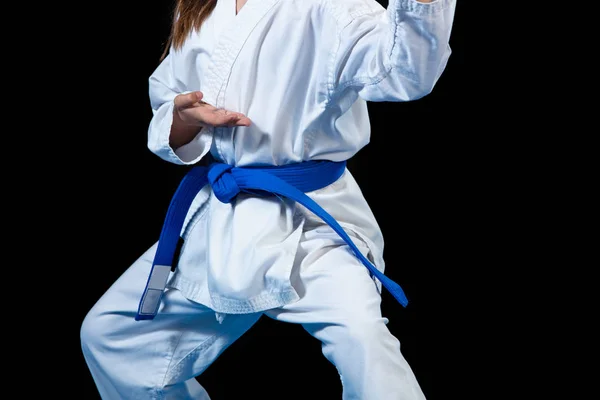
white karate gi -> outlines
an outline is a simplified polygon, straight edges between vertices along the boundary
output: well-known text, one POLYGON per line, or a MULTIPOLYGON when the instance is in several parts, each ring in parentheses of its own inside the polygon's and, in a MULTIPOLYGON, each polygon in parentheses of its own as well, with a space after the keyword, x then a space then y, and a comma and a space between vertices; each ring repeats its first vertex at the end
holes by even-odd
MULTIPOLYGON (((299 204, 277 197, 267 198, 241 194, 230 204, 221 203, 207 186, 194 200, 182 232, 185 242, 177 269, 171 277, 157 317, 149 321, 133 320, 149 273, 156 244, 134 263, 94 306, 83 323, 81 333, 83 352, 103 399, 205 399, 209 397, 194 379, 229 345, 264 314, 283 321, 298 323, 323 342, 323 353, 339 370, 344 388, 344 399, 377 400, 424 399, 423 393, 380 312, 380 282, 375 281, 341 238, 326 224, 299 204)), ((148 79, 153 116, 148 131, 148 148, 166 161, 191 166, 210 153, 216 159, 232 165, 278 165, 318 159, 347 160, 369 142, 370 132, 366 101, 409 101, 429 94, 445 67, 450 54, 449 41, 456 0, 440 0, 426 4, 410 0, 390 0, 387 10, 374 0, 249 0, 236 15, 236 0, 220 0, 200 31, 193 34, 181 50, 173 50, 148 79), (246 114, 253 121, 250 127, 203 128, 192 142, 174 151, 168 144, 175 95, 196 90, 203 91, 205 103, 246 114)), ((384 270, 383 240, 378 223, 348 169, 336 183, 308 194, 338 221, 378 269, 384 270)))

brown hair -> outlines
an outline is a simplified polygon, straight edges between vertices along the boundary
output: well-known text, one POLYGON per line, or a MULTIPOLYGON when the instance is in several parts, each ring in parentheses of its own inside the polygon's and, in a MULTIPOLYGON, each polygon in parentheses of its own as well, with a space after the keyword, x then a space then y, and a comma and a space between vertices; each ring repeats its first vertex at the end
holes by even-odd
POLYGON ((205 20, 213 10, 218 0, 177 0, 173 12, 171 31, 160 59, 163 60, 167 55, 171 47, 177 49, 181 48, 190 33, 194 30, 198 31, 205 20))

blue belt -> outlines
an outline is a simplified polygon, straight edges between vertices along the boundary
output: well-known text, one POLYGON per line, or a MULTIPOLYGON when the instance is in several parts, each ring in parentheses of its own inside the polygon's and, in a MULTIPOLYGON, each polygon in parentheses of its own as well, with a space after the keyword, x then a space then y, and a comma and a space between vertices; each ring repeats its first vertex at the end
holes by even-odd
POLYGON ((184 176, 171 201, 161 233, 151 272, 144 290, 135 319, 140 320, 153 319, 157 314, 170 272, 174 269, 173 263, 184 221, 190 206, 196 195, 206 184, 210 184, 216 197, 223 203, 229 203, 241 192, 259 195, 280 195, 298 202, 325 221, 348 245, 356 256, 393 296, 400 303, 406 307, 408 301, 401 287, 378 270, 360 251, 337 221, 305 193, 322 188, 336 181, 346 169, 346 162, 310 161, 283 166, 249 167, 235 167, 221 163, 213 163, 209 167, 195 166, 184 176))

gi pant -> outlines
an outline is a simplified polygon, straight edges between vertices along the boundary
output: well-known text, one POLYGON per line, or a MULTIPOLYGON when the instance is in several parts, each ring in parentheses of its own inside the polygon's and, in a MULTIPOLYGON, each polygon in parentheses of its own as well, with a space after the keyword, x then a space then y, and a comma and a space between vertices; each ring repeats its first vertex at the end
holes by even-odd
MULTIPOLYGON (((151 321, 134 321, 142 291, 146 283, 156 248, 156 244, 137 260, 110 288, 91 309, 81 325, 81 337, 83 354, 103 400, 194 399, 209 399, 209 395, 195 379, 230 345, 253 325, 263 314, 280 321, 300 324, 314 337, 321 341, 324 356, 335 365, 342 379, 344 400, 424 400, 424 395, 411 369, 401 353, 399 341, 388 331, 386 318, 382 317, 380 306, 381 297, 368 271, 345 245, 320 251, 319 256, 308 268, 295 268, 294 284, 301 300, 280 308, 252 314, 229 314, 220 322, 211 309, 187 299, 176 289, 166 290, 158 315, 151 321)), ((301 242, 297 257, 298 261, 316 249, 310 249, 311 241, 301 242)), ((259 397, 259 393, 247 393, 259 397)))

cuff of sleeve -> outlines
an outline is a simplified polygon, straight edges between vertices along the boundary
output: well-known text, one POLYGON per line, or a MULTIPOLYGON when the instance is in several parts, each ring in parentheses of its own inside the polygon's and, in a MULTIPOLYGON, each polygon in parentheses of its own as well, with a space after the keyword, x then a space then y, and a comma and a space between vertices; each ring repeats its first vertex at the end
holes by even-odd
POLYGON ((192 141, 180 147, 174 151, 169 147, 173 153, 179 160, 183 164, 187 165, 196 163, 207 154, 210 149, 212 142, 212 134, 208 128, 203 128, 195 137, 192 141))
POLYGON ((429 3, 422 3, 415 0, 397 0, 396 9, 413 13, 422 16, 436 14, 446 9, 452 5, 456 0, 435 0, 429 3))
POLYGON ((198 133, 194 139, 187 144, 175 150, 169 145, 169 138, 172 122, 173 124, 173 113, 174 103, 171 101, 164 104, 156 111, 150 124, 148 136, 148 146, 151 151, 162 159, 175 164, 184 165, 190 165, 196 163, 209 152, 212 142, 212 133, 210 129, 204 128, 198 133))

